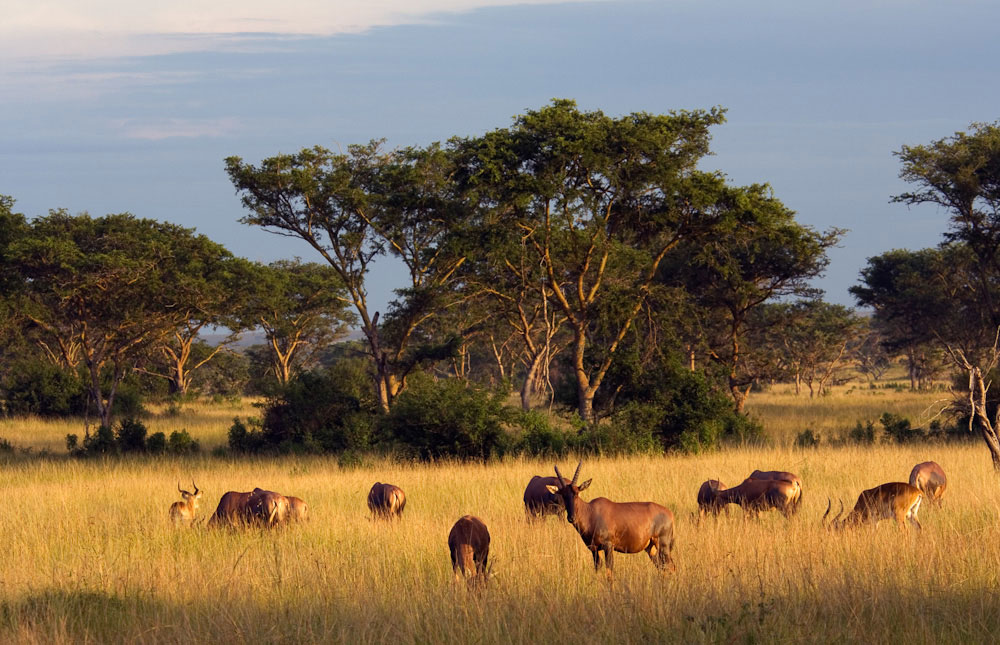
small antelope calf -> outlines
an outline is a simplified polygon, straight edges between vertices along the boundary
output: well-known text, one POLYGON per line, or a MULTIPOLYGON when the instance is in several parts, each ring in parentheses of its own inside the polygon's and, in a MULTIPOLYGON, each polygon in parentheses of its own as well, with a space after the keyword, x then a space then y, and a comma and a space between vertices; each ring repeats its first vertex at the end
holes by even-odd
POLYGON ((464 576, 470 584, 485 584, 488 579, 488 560, 490 541, 490 534, 483 520, 473 515, 465 515, 456 522, 449 533, 448 542, 451 560, 456 582, 464 576))
POLYGON ((367 505, 374 519, 387 519, 400 518, 406 505, 406 497, 402 489, 392 484, 376 482, 372 487, 367 498, 367 505))
POLYGON ((196 484, 192 481, 194 489, 193 493, 180 489, 180 485, 178 482, 178 489, 184 501, 175 502, 170 506, 169 513, 170 520, 176 525, 181 524, 189 524, 193 521, 195 513, 198 508, 202 491, 197 488, 196 484))
POLYGON ((843 510, 843 501, 839 512, 827 526, 825 522, 831 508, 831 503, 828 499, 828 507, 821 520, 822 524, 829 529, 838 529, 870 522, 874 527, 881 519, 895 519, 898 526, 905 529, 907 520, 919 530, 922 528, 917 518, 917 514, 923 495, 919 489, 906 483, 898 482, 891 482, 863 491, 860 495, 855 507, 843 520, 839 520, 843 510))
POLYGON ((922 492, 929 502, 940 504, 947 485, 947 479, 943 470, 940 465, 933 461, 928 461, 916 465, 912 470, 909 477, 909 484, 917 488, 922 492))

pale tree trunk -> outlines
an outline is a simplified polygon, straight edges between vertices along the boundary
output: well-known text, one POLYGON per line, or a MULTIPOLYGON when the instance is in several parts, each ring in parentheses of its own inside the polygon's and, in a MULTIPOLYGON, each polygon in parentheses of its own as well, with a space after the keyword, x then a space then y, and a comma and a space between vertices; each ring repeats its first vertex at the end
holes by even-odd
POLYGON ((969 431, 973 432, 977 423, 981 435, 989 451, 994 469, 998 473, 1000 473, 1000 435, 997 430, 1000 425, 1000 407, 996 418, 990 419, 987 404, 987 395, 990 384, 984 382, 983 373, 991 370, 997 365, 1000 354, 997 347, 1000 340, 1000 329, 998 335, 984 365, 985 369, 970 363, 963 351, 946 346, 947 351, 956 365, 968 373, 969 380, 967 401, 955 401, 952 408, 969 414, 969 431))

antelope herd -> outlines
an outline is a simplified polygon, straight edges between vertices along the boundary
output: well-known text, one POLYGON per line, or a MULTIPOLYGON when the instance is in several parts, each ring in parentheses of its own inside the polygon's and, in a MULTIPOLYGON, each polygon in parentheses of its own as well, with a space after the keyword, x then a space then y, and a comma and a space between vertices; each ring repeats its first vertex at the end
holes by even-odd
MULTIPOLYGON (((555 466, 555 477, 533 476, 524 491, 523 500, 527 520, 534 521, 563 513, 592 554, 595 571, 601 568, 601 553, 609 576, 613 573, 614 553, 634 554, 644 550, 659 571, 676 569, 671 555, 674 544, 674 513, 656 502, 615 502, 601 496, 585 502, 579 495, 592 484, 590 479, 578 484, 582 461, 568 482, 555 466)), ((841 519, 845 507, 841 499, 839 513, 827 522, 833 504, 830 498, 820 524, 830 531, 892 519, 904 530, 908 523, 921 530, 917 515, 923 498, 940 505, 948 483, 941 465, 930 461, 915 465, 907 482, 888 482, 862 492, 853 509, 841 519)), ((741 484, 730 488, 717 479, 706 480, 697 491, 698 523, 706 514, 716 517, 731 504, 739 506, 748 518, 757 518, 761 512, 774 509, 789 519, 800 509, 803 487, 801 479, 791 472, 754 470, 741 484)), ((207 525, 278 527, 309 519, 308 505, 302 499, 255 487, 251 492, 225 492, 207 525)), ((470 584, 484 584, 489 578, 490 533, 483 519, 467 514, 454 523, 448 536, 448 548, 456 580, 466 577, 470 584)), ((407 499, 401 487, 376 481, 367 495, 367 505, 374 519, 400 519, 407 499)), ((174 502, 169 509, 169 518, 174 525, 192 525, 202 492, 192 480, 193 493, 177 487, 183 501, 174 502)))

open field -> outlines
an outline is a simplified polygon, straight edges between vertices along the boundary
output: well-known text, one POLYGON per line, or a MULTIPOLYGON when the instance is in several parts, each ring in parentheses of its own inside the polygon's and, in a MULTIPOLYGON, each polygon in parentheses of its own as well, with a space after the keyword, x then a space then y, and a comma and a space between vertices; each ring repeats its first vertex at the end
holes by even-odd
MULTIPOLYGON (((367 463, 359 469, 340 470, 335 459, 313 457, 237 461, 220 458, 84 461, 57 458, 13 459, 0 468, 0 485, 8 502, 0 545, 8 555, 0 561, 0 642, 403 642, 759 642, 990 642, 1000 630, 1000 489, 985 449, 978 444, 854 447, 793 450, 777 440, 775 447, 733 449, 705 455, 586 460, 581 477, 595 480, 583 497, 657 501, 674 510, 677 520, 676 573, 660 575, 644 554, 617 557, 614 583, 594 574, 589 553, 563 518, 527 526, 519 498, 530 475, 552 473, 550 461, 516 460, 490 465, 367 463), (829 495, 851 505, 863 488, 906 478, 912 465, 927 458, 940 462, 951 478, 944 506, 921 508, 922 533, 901 531, 885 522, 877 528, 828 535, 818 524, 829 495), (262 486, 307 499, 314 517, 308 524, 277 531, 176 530, 167 522, 167 508, 193 476, 205 493, 201 517, 209 516, 222 492, 262 486), (744 522, 739 511, 697 527, 691 520, 698 485, 711 476, 733 485, 756 467, 795 470, 806 482, 803 509, 789 521, 772 513, 758 522, 744 522), (480 515, 490 528, 495 579, 484 593, 474 593, 452 583, 446 540, 451 524, 465 512, 480 515), (404 520, 390 524, 369 522, 364 499, 375 480, 395 482, 409 493, 404 520)), ((185 427, 208 447, 222 443, 233 412, 230 408, 216 429, 171 421, 164 431, 185 427)), ((810 403, 802 396, 799 420, 837 417, 836 401, 853 401, 854 393, 810 403)), ((42 423, 35 428, 45 442, 76 429, 42 423)), ((31 443, 16 438, 5 421, 0 434, 20 446, 31 443)), ((564 461, 564 474, 576 464, 564 461)))

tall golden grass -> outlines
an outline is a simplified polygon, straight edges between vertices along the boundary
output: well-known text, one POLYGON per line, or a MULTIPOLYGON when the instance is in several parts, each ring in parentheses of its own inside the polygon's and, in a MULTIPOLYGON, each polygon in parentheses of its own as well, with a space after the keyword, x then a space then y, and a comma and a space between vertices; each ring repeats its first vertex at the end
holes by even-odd
MULTIPOLYGON (((531 475, 552 473, 552 461, 519 459, 493 464, 418 464, 375 461, 345 471, 331 458, 231 459, 212 457, 82 461, 51 457, 10 459, 0 470, 5 501, 0 566, 0 641, 35 643, 146 642, 278 643, 283 642, 415 643, 604 642, 855 642, 874 643, 991 642, 1000 629, 996 580, 1000 571, 1000 489, 986 452, 978 443, 795 449, 780 440, 770 447, 747 447, 700 455, 586 459, 581 476, 595 480, 585 497, 658 501, 676 512, 676 573, 660 574, 644 554, 617 557, 613 581, 594 573, 590 556, 574 529, 559 517, 533 525, 525 522, 520 494, 531 475), (861 490, 887 481, 906 480, 912 464, 931 458, 941 463, 951 479, 943 507, 921 508, 922 532, 900 530, 886 522, 877 527, 829 535, 819 524, 829 496, 850 506, 861 490), (206 493, 200 517, 208 517, 222 492, 260 486, 303 497, 312 506, 310 522, 276 531, 172 528, 166 510, 179 497, 175 488, 193 478, 206 493), (756 467, 797 471, 806 484, 803 509, 789 521, 774 513, 746 522, 737 508, 716 521, 692 522, 697 488, 708 477, 735 484, 756 467), (494 579, 485 591, 474 592, 452 581, 446 538, 454 521, 467 512, 481 516, 491 530, 494 579), (367 491, 376 479, 404 487, 409 501, 401 522, 371 522, 365 503, 367 491)), ((811 401, 800 397, 803 419, 837 416, 838 396, 811 401)), ((233 409, 219 428, 188 431, 209 445, 223 440, 233 409)), ((38 422, 39 447, 71 429, 38 422)), ((755 410, 769 427, 780 422, 762 407, 755 410)), ((4 422, 0 436, 20 445, 4 422)))

